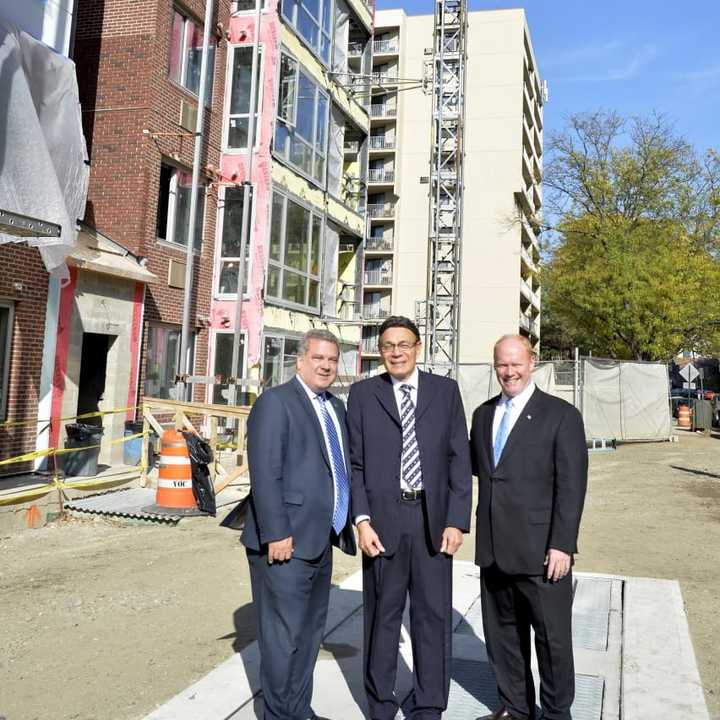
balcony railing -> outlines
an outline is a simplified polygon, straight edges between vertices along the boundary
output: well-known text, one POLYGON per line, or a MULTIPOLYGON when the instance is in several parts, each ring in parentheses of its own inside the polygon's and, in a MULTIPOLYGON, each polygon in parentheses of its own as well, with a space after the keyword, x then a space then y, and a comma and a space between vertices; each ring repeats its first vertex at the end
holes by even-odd
POLYGON ((363 43, 359 42, 348 42, 348 56, 354 57, 362 55, 363 49, 363 43))
POLYGON ((363 338, 362 343, 362 351, 366 353, 372 353, 377 354, 379 353, 378 346, 378 336, 371 336, 363 338))
POLYGON ((386 239, 382 237, 374 237, 370 236, 365 241, 365 251, 392 252, 394 247, 393 239, 386 239))
POLYGON ((397 113, 397 107, 385 104, 372 104, 370 107, 370 111, 371 117, 375 118, 382 117, 395 117, 397 113))
POLYGON ((372 75, 372 81, 374 85, 389 85, 396 84, 398 77, 397 72, 373 72, 372 75))
POLYGON ((383 136, 370 136, 370 149, 379 149, 392 150, 395 146, 395 142, 394 138, 387 138, 383 136))
POLYGON ((396 40, 375 40, 373 43, 373 51, 375 54, 390 53, 397 53, 399 49, 398 44, 396 40))
POLYGON ((369 182, 374 183, 394 183, 394 171, 392 170, 379 169, 375 168, 369 168, 369 182))
POLYGON ((374 218, 391 218, 394 216, 395 208, 395 202, 386 202, 384 203, 369 203, 367 207, 368 215, 374 218))
POLYGON ((359 150, 359 141, 344 141, 344 151, 347 153, 357 153, 359 150))
POLYGON ((364 273, 364 281, 365 285, 375 285, 388 286, 392 284, 392 270, 379 269, 377 270, 366 270, 364 273))
POLYGON ((363 319, 383 319, 389 317, 391 312, 389 308, 381 307, 377 305, 363 305, 363 319))

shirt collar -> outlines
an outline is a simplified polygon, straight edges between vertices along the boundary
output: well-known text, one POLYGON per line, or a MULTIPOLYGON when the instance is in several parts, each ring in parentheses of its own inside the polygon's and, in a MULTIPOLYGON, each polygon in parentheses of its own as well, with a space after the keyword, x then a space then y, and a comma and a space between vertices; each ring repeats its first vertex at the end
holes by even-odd
POLYGON ((321 398, 327 399, 327 393, 318 393, 313 390, 304 382, 299 374, 296 374, 296 378, 308 396, 311 401, 315 400, 317 398, 321 398))
POLYGON ((390 376, 393 387, 394 388, 400 385, 408 385, 417 391, 419 380, 419 372, 416 366, 409 378, 403 380, 399 380, 391 376, 390 376))
MULTIPOLYGON (((521 405, 524 406, 527 401, 536 389, 536 385, 532 379, 523 391, 513 398, 513 406, 517 407, 521 405)), ((499 401, 498 402, 499 405, 505 405, 511 398, 502 393, 499 401)))

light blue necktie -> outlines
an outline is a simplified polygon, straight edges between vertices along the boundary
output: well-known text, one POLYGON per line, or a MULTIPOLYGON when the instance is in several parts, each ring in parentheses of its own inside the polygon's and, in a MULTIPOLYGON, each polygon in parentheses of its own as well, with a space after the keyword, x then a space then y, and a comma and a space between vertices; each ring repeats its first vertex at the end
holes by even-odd
POLYGON ((493 453, 494 465, 497 467, 501 457, 505 445, 511 429, 510 424, 512 409, 512 397, 505 402, 505 411, 498 429, 493 448, 493 453))
POLYGON ((346 467, 340 441, 335 424, 329 412, 327 405, 327 399, 325 395, 318 395, 328 442, 330 448, 336 486, 336 494, 335 505, 332 520, 332 527, 339 536, 347 521, 349 502, 349 485, 346 467))

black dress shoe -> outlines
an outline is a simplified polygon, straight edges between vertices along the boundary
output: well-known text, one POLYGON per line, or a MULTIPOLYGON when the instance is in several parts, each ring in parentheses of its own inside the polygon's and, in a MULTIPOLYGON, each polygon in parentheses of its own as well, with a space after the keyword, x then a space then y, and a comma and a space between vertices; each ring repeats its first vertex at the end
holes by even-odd
POLYGON ((477 720, 513 720, 513 717, 505 707, 504 707, 493 713, 489 715, 482 716, 477 718, 477 720))

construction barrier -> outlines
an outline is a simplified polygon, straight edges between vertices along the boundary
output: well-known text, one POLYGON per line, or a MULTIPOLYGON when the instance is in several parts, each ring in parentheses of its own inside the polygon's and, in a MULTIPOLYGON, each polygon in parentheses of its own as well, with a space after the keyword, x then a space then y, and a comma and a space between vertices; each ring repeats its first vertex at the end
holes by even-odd
POLYGON ((161 451, 156 498, 156 505, 165 508, 196 508, 197 504, 192 489, 192 470, 186 441, 183 435, 175 430, 167 430, 162 434, 161 451))

